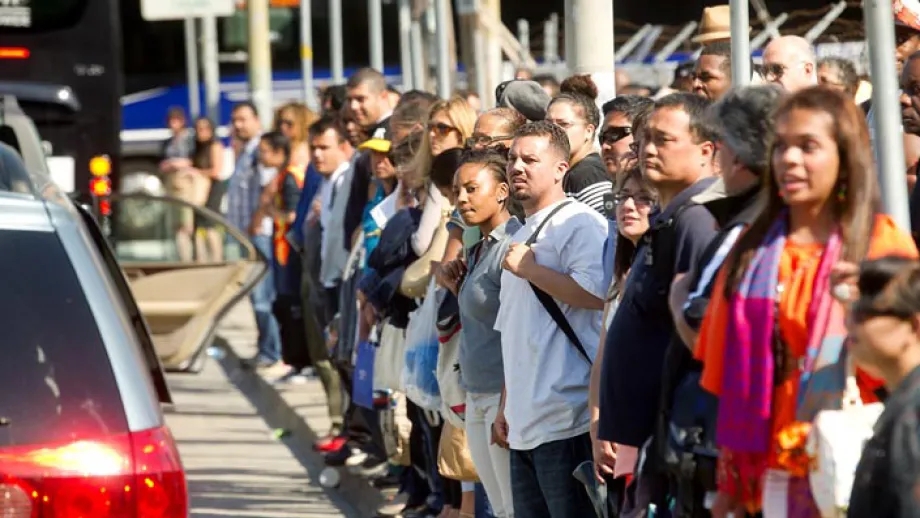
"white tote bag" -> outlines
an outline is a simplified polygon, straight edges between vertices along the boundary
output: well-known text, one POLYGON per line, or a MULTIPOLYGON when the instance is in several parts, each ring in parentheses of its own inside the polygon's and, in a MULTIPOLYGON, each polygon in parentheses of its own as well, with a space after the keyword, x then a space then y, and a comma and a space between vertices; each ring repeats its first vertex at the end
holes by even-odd
POLYGON ((387 319, 375 326, 379 331, 378 349, 375 356, 373 381, 375 390, 387 390, 397 392, 403 391, 402 380, 402 371, 404 364, 404 355, 406 340, 405 330, 396 327, 390 324, 387 319))
POLYGON ((812 494, 823 518, 846 518, 856 469, 866 443, 873 436, 873 428, 884 407, 882 403, 862 404, 852 360, 848 359, 846 387, 841 409, 820 411, 814 421, 806 443, 806 451, 813 460, 809 480, 812 494))

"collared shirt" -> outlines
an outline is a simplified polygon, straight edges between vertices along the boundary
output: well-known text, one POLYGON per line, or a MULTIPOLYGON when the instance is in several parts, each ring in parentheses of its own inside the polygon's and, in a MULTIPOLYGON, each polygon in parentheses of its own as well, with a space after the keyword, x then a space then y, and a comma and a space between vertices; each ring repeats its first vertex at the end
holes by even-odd
POLYGON ((335 287, 341 278, 348 255, 344 243, 344 236, 341 230, 344 218, 344 214, 349 194, 350 182, 354 164, 351 159, 342 163, 329 177, 325 178, 319 192, 322 208, 321 207, 320 223, 323 228, 321 250, 322 257, 320 279, 324 286, 328 288, 335 287))
MULTIPOLYGON (((529 282, 505 270, 501 276, 500 305, 494 328, 501 333, 505 380, 507 394, 505 412, 509 427, 509 443, 514 450, 530 450, 546 443, 570 438, 587 433, 590 423, 588 404, 588 389, 591 366, 568 339, 536 297, 529 282)), ((601 262, 602 248, 607 232, 606 220, 599 213, 581 202, 572 202, 557 213, 544 227, 531 249, 538 264, 568 275, 585 290, 599 298, 604 297, 603 275, 601 262)), ((591 358, 596 355, 602 317, 601 310, 586 310, 559 303, 560 308, 591 358)), ((527 217, 525 225, 514 234, 511 242, 524 243, 561 201, 527 217)))
MULTIPOLYGON (((227 219, 239 230, 245 233, 249 230, 253 217, 259 206, 262 187, 262 179, 259 171, 258 160, 258 147, 260 136, 256 136, 248 141, 237 160, 233 173, 229 179, 227 191, 227 219)), ((267 235, 271 235, 271 221, 269 217, 269 230, 267 235)))
POLYGON ((512 237, 523 225, 518 219, 512 217, 470 248, 467 254, 468 273, 459 290, 458 298, 461 323, 461 341, 459 357, 462 386, 469 392, 481 394, 499 393, 504 385, 504 378, 501 343, 501 334, 494 329, 499 305, 503 261, 511 242, 512 237))

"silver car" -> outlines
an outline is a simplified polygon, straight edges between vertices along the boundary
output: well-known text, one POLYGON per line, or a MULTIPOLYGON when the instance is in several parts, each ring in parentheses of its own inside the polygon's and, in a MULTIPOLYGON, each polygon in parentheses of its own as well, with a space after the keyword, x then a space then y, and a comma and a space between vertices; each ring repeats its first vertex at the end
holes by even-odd
POLYGON ((0 143, 0 301, 0 322, 3 330, 0 345, 0 508, 5 516, 188 516, 188 496, 184 472, 175 444, 161 412, 161 404, 172 401, 148 328, 113 252, 91 218, 37 172, 27 170, 16 148, 0 143))

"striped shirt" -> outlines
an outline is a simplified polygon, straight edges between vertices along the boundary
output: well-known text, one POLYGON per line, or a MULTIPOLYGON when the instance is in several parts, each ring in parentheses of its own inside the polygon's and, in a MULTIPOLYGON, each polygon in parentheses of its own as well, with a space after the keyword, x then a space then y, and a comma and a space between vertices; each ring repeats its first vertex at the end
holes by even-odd
POLYGON ((612 191, 613 185, 599 154, 591 153, 570 168, 563 180, 563 187, 567 196, 588 205, 600 214, 606 216, 604 204, 604 196, 612 191))

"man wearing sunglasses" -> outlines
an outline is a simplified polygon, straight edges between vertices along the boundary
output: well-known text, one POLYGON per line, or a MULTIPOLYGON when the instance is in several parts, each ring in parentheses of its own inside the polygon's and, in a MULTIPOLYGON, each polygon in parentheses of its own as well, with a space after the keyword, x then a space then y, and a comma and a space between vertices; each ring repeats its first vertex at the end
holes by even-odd
POLYGON ((815 52, 811 44, 805 39, 799 36, 783 36, 772 41, 764 50, 762 67, 764 79, 768 82, 777 84, 784 88, 790 94, 818 84, 815 52))
POLYGON ((605 103, 602 108, 604 118, 599 138, 600 142, 602 159, 610 176, 613 181, 630 166, 634 155, 630 147, 634 140, 632 132, 632 125, 638 115, 650 111, 654 103, 650 98, 633 95, 621 95, 605 103))

